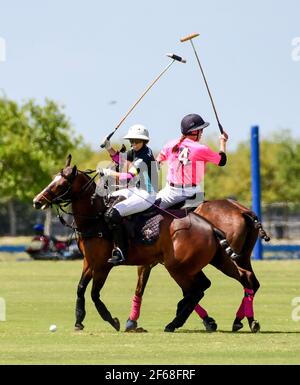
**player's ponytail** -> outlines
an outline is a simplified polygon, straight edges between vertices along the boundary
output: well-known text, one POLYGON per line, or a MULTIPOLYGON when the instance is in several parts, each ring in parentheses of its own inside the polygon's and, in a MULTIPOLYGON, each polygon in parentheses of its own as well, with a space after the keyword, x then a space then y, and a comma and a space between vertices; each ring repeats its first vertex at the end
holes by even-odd
POLYGON ((177 153, 179 149, 180 145, 186 137, 187 136, 183 135, 182 136, 179 141, 172 149, 172 153, 177 153))

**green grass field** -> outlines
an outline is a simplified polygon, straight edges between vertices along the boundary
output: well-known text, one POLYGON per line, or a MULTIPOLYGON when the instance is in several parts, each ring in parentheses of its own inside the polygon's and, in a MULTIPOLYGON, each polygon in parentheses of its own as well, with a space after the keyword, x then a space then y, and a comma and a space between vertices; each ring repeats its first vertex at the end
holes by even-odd
POLYGON ((121 332, 117 332, 100 318, 90 298, 90 286, 87 291, 86 300, 87 313, 84 332, 74 332, 74 310, 76 289, 81 270, 81 261, 63 262, 29 261, 16 262, 3 257, 0 266, 0 296, 6 300, 6 321, 0 322, 0 364, 213 364, 300 364, 300 321, 296 322, 292 320, 292 299, 300 296, 300 261, 266 261, 253 263, 256 273, 261 283, 261 287, 255 300, 255 314, 261 325, 261 333, 251 334, 246 322, 243 330, 235 334, 231 332, 231 324, 242 297, 242 287, 236 282, 226 277, 211 267, 207 267, 205 271, 212 282, 212 286, 208 291, 202 303, 218 323, 218 333, 207 334, 197 314, 192 314, 185 326, 174 333, 163 333, 164 327, 174 316, 177 302, 181 297, 180 290, 161 265, 153 269, 144 297, 139 325, 147 329, 149 333, 123 333, 125 323, 128 316, 136 282, 136 267, 117 267, 111 273, 102 292, 102 298, 113 315, 119 317, 122 327, 121 332), (56 324, 59 328, 54 334, 49 331, 49 324, 56 324))

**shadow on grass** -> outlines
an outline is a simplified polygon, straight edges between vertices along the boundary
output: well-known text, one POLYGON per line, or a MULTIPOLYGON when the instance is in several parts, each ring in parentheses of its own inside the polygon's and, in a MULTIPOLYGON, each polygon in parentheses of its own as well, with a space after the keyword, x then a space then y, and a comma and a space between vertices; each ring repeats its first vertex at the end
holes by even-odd
POLYGON ((177 330, 176 333, 186 333, 190 334, 194 333, 203 334, 212 334, 216 333, 229 334, 273 334, 300 334, 300 331, 260 331, 257 333, 253 333, 249 330, 245 330, 236 332, 233 332, 229 330, 218 330, 215 332, 208 332, 204 330, 177 330))

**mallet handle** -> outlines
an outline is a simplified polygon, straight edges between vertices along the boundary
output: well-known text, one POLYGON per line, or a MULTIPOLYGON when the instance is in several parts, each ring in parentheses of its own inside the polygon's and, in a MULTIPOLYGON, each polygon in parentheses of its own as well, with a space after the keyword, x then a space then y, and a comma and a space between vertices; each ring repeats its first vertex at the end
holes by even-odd
POLYGON ((139 98, 134 104, 120 121, 115 128, 115 130, 114 132, 118 129, 128 116, 133 110, 141 100, 148 92, 153 86, 163 75, 169 68, 174 62, 177 59, 173 59, 173 61, 168 64, 160 74, 156 77, 142 94, 139 98))
POLYGON ((221 134, 223 134, 223 128, 219 120, 219 119, 214 102, 208 85, 205 74, 204 73, 199 57, 195 48, 192 40, 190 40, 194 53, 200 69, 204 80, 206 88, 208 92, 215 115, 218 125, 219 129, 221 134))
POLYGON ((194 33, 192 34, 191 34, 187 36, 180 39, 181 42, 184 42, 192 39, 199 36, 199 33, 194 33))
POLYGON ((193 43, 192 39, 200 35, 198 33, 194 33, 180 39, 181 42, 190 41, 192 47, 195 54, 196 59, 200 68, 205 84, 206 87, 210 98, 211 102, 215 115, 218 125, 221 135, 224 131, 219 119, 215 106, 206 78, 202 67, 197 53, 193 43))
MULTIPOLYGON (((107 136, 107 139, 110 140, 110 139, 118 129, 128 116, 142 99, 148 92, 153 86, 163 75, 176 60, 176 59, 173 58, 173 59, 164 69, 151 83, 129 110, 116 126, 114 130, 107 136)), ((104 143, 103 143, 99 146, 102 148, 104 148, 104 143)))

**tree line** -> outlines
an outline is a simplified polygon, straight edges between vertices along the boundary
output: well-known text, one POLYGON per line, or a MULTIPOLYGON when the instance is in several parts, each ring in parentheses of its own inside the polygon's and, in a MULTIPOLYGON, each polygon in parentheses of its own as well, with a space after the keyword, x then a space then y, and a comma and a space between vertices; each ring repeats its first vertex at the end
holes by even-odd
MULTIPOLYGON (((290 131, 286 129, 279 132, 275 132, 269 139, 261 139, 260 144, 261 181, 262 201, 266 204, 281 202, 300 203, 300 142, 299 138, 293 138, 290 131)), ((228 153, 228 161, 226 166, 222 168, 217 168, 209 164, 205 181, 205 190, 209 199, 216 199, 221 196, 233 196, 241 202, 251 202, 251 186, 250 141, 238 144, 236 150, 228 153)))

